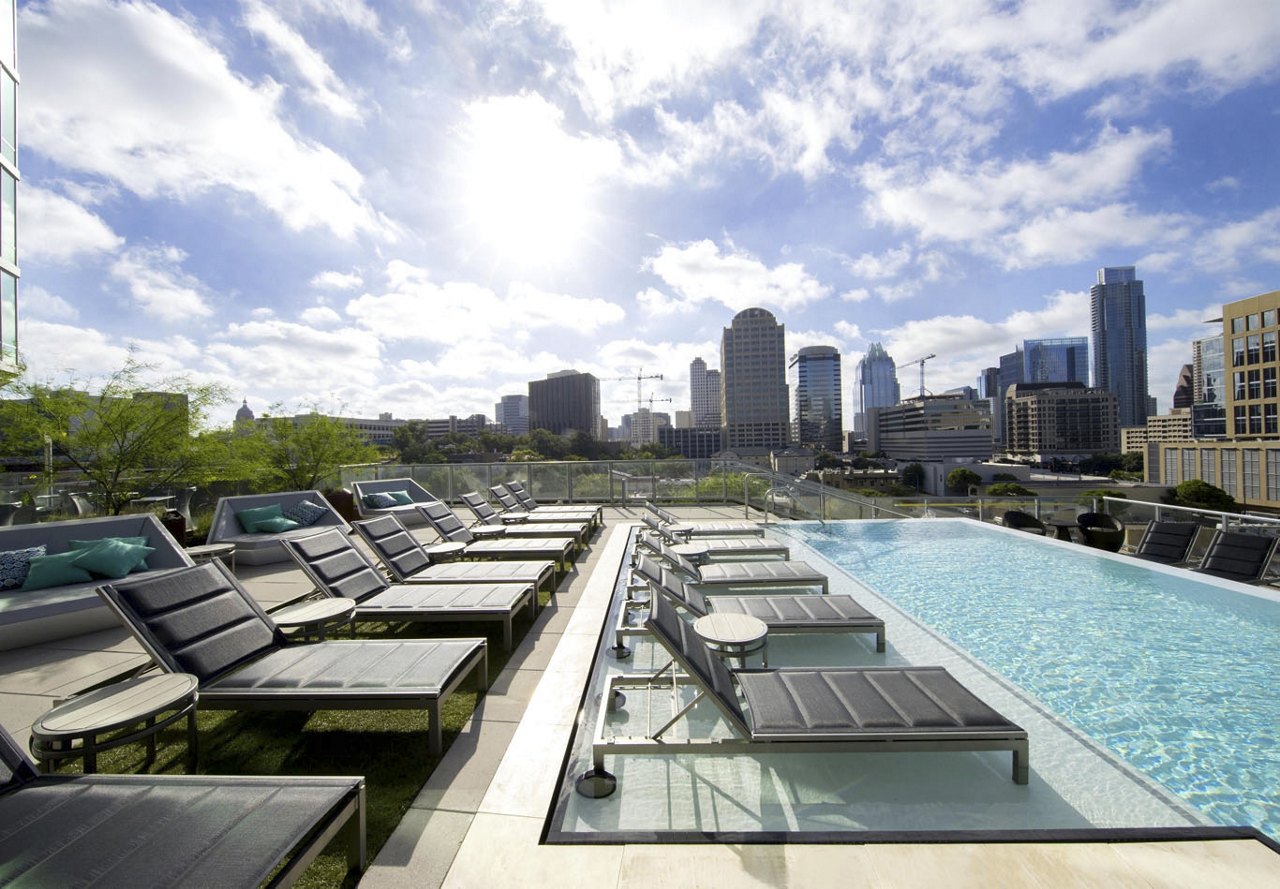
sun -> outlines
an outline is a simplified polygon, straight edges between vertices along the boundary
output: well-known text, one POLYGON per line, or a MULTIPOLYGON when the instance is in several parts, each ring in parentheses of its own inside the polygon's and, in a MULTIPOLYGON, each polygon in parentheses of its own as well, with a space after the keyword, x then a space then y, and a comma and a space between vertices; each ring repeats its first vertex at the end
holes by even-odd
POLYGON ((594 196, 604 145, 597 139, 568 135, 561 127, 561 112, 539 97, 520 96, 489 100, 471 105, 459 145, 462 152, 456 199, 464 236, 495 257, 517 265, 554 266, 566 263, 582 252, 594 212, 594 196))

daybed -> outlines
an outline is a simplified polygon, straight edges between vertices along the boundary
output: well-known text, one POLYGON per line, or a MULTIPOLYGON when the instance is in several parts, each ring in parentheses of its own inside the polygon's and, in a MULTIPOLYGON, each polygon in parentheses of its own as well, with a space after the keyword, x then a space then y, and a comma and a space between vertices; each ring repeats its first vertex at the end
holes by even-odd
POLYGON ((41 568, 37 578, 56 579, 60 574, 67 580, 41 589, 20 589, 30 573, 14 564, 21 559, 6 554, 43 546, 48 557, 71 552, 72 542, 99 541, 108 538, 134 538, 151 550, 133 573, 156 574, 194 565, 193 561, 153 514, 145 513, 0 527, 0 565, 23 571, 20 578, 0 567, 9 580, 0 582, 13 585, 0 590, 0 650, 7 650, 118 626, 118 620, 94 592, 107 575, 101 571, 81 570, 78 574, 69 568, 64 575, 60 563, 71 559, 54 559, 41 568))
POLYGON ((425 520, 417 511, 418 506, 437 502, 437 498, 412 478, 394 478, 352 482, 351 486, 358 518, 365 519, 389 514, 397 516, 404 524, 422 524, 425 520))
POLYGON ((643 737, 607 736, 609 707, 602 707, 593 745, 593 768, 579 777, 576 789, 585 796, 602 797, 613 793, 618 780, 604 768, 606 755, 705 753, 713 754, 890 751, 1011 751, 1013 782, 1026 785, 1029 777, 1027 732, 995 711, 941 667, 879 667, 795 668, 731 671, 661 596, 654 596, 646 626, 672 657, 672 664, 655 675, 618 675, 611 677, 603 699, 616 700, 615 693, 624 687, 670 688, 677 678, 695 684, 703 697, 715 705, 734 737, 697 735, 698 724, 685 720, 690 705, 643 737))
POLYGON ((481 691, 487 689, 487 648, 485 639, 391 640, 335 640, 292 645, 221 561, 215 560, 158 577, 104 585, 97 591, 129 627, 140 644, 165 672, 193 674, 199 682, 198 708, 207 709, 316 711, 337 710, 425 709, 428 714, 428 754, 439 755, 443 748, 440 708, 457 687, 473 674, 481 691))
POLYGON ((334 526, 350 533, 350 526, 318 490, 224 497, 218 500, 208 538, 208 543, 233 543, 236 548, 236 564, 260 565, 290 560, 280 540, 300 538, 334 526), (274 523, 277 516, 286 519, 286 523, 274 523))
POLYGON ((235 886, 290 886, 333 838, 346 836, 349 867, 362 872, 366 862, 364 778, 358 777, 282 777, 182 775, 38 775, 34 765, 7 733, 0 729, 0 773, 7 773, 8 781, 0 785, 0 879, 6 886, 185 887, 235 886))

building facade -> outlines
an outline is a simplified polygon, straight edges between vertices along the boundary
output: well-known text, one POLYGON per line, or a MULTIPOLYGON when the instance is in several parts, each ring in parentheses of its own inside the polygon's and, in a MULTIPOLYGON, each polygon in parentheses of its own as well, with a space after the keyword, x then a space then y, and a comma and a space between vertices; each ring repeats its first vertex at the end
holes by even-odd
POLYGON ((812 346, 800 349, 792 358, 788 367, 788 377, 794 400, 794 418, 793 437, 800 446, 838 453, 843 452, 841 357, 838 350, 829 346, 812 346))
POLYGON ((1120 447, 1117 398, 1112 393, 1076 382, 1050 383, 1024 383, 1015 384, 1006 395, 1005 408, 1008 436, 1007 449, 1009 453, 1039 461, 1049 459, 1078 459, 1098 453, 1115 453, 1120 447))
POLYGON ((528 385, 529 429, 543 429, 562 435, 580 432, 596 438, 600 429, 600 392, 598 379, 591 374, 567 370, 549 374, 545 380, 530 381, 528 385))
POLYGON ((985 401, 975 401, 959 396, 915 396, 894 406, 874 409, 869 416, 868 450, 874 453, 882 452, 891 459, 912 461, 989 460, 992 455, 991 417, 985 401))
POLYGON ((1216 334, 1193 341, 1193 403, 1191 407, 1193 438, 1222 438, 1226 436, 1226 424, 1225 391, 1226 387, 1224 341, 1222 333, 1216 334))
POLYGON ((997 377, 998 408, 993 411, 993 437, 998 446, 1005 446, 1008 440, 1007 427, 1004 411, 1004 402, 1010 387, 1025 380, 1025 361, 1021 348, 1015 348, 1014 352, 1000 355, 997 377))
POLYGON ((512 435, 526 435, 529 431, 529 399, 527 395, 504 395, 495 406, 495 423, 505 432, 512 435))
POLYGON ((1021 382, 1077 382, 1088 386, 1090 373, 1088 342, 1087 337, 1069 337, 1063 338, 1025 340, 1023 346, 1023 373, 1021 382))
POLYGON ((789 442, 789 403, 786 373, 785 326, 778 323, 772 313, 762 308, 749 308, 738 313, 723 331, 721 347, 723 447, 727 449, 752 448, 784 448, 789 442))
POLYGON ((16 0, 0 0, 0 380, 18 373, 18 280, 20 276, 17 247, 17 212, 16 189, 20 176, 18 170, 16 36, 16 0))
POLYGON ((690 407, 695 428, 712 428, 719 429, 721 425, 721 375, 719 370, 709 370, 704 360, 697 356, 690 364, 690 407))
POLYGON ((898 404, 901 398, 899 383, 896 374, 896 363, 879 342, 871 344, 855 368, 855 401, 857 408, 854 419, 854 432, 868 437, 871 430, 867 412, 874 409, 891 407, 898 404))
POLYGON ((1097 272, 1097 281, 1090 289, 1091 324, 1093 347, 1093 386, 1113 393, 1117 397, 1120 427, 1145 425, 1145 418, 1154 411, 1149 410, 1145 297, 1142 281, 1136 278, 1135 267, 1105 267, 1097 272))
POLYGON ((691 459, 707 459, 721 451, 721 431, 717 429, 661 426, 657 430, 658 442, 660 446, 691 459))

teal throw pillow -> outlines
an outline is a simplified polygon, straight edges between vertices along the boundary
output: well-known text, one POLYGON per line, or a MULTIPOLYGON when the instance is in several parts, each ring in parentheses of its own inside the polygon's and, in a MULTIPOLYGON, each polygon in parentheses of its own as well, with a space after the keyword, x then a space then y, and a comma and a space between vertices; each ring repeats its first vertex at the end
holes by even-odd
MULTIPOLYGON (((128 536, 126 537, 110 537, 91 540, 70 540, 67 547, 71 550, 81 550, 92 549, 104 541, 111 540, 139 546, 149 546, 149 538, 145 536, 128 536)), ((132 570, 149 570, 145 559, 132 570)))
POLYGON ((22 587, 28 575, 31 560, 36 557, 46 556, 46 548, 43 544, 33 547, 9 551, 0 552, 0 590, 16 589, 22 587))
POLYGON ((31 559, 28 574, 21 588, 23 592, 70 584, 86 582, 94 580, 88 570, 72 563, 77 559, 83 556, 84 552, 70 551, 53 555, 37 556, 31 559))
POLYGON ((283 508, 279 503, 266 506, 243 510, 235 513, 245 533, 254 533, 264 529, 256 527, 259 522, 269 519, 283 518, 283 508))
POLYGON ((267 518, 254 523, 254 529, 255 533, 277 533, 294 529, 300 527, 299 523, 291 520, 280 515, 279 517, 267 518))
POLYGON ((91 549, 76 551, 79 555, 73 561, 73 565, 110 578, 122 578, 143 564, 147 555, 156 551, 154 547, 126 543, 117 539, 104 539, 91 549))
POLYGON ((388 496, 392 497, 397 505, 411 505, 415 502, 406 490, 399 490, 387 492, 388 496))

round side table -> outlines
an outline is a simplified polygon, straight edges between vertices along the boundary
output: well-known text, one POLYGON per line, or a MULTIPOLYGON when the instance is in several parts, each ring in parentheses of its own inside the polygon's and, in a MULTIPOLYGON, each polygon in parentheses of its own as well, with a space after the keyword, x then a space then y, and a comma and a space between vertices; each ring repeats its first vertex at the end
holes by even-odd
POLYGON ((279 628, 297 630, 295 636, 303 638, 314 636, 323 642, 328 632, 349 624, 352 638, 355 637, 354 611, 357 603, 352 599, 327 597, 296 603, 267 614, 279 628))
POLYGON ((707 543, 692 542, 688 543, 676 544, 670 546, 671 551, 687 559, 696 566, 704 565, 709 561, 710 547, 707 543))
POLYGON ((447 561, 459 558, 464 554, 466 547, 465 543, 453 541, 445 541, 429 545, 424 548, 433 561, 447 561))
POLYGON ((235 570, 235 543, 213 543, 211 544, 203 544, 185 548, 187 555, 198 564, 217 558, 223 560, 234 574, 235 570))
POLYGON ((762 658, 762 666, 767 666, 768 627, 763 621, 750 615, 727 613, 714 613, 697 618, 693 623, 693 629, 707 644, 710 649, 718 655, 738 658, 740 667, 745 667, 746 658, 751 654, 760 653, 762 658))
POLYGON ((32 728, 30 748, 44 770, 52 763, 65 758, 84 757, 84 773, 96 772, 98 752, 142 740, 147 742, 147 766, 155 759, 155 735, 165 727, 185 717, 188 721, 188 769, 192 773, 196 772, 198 755, 196 716, 198 680, 189 674, 160 674, 128 680, 78 695, 55 706, 36 721, 32 728), (113 734, 140 724, 138 728, 118 734, 113 734))

